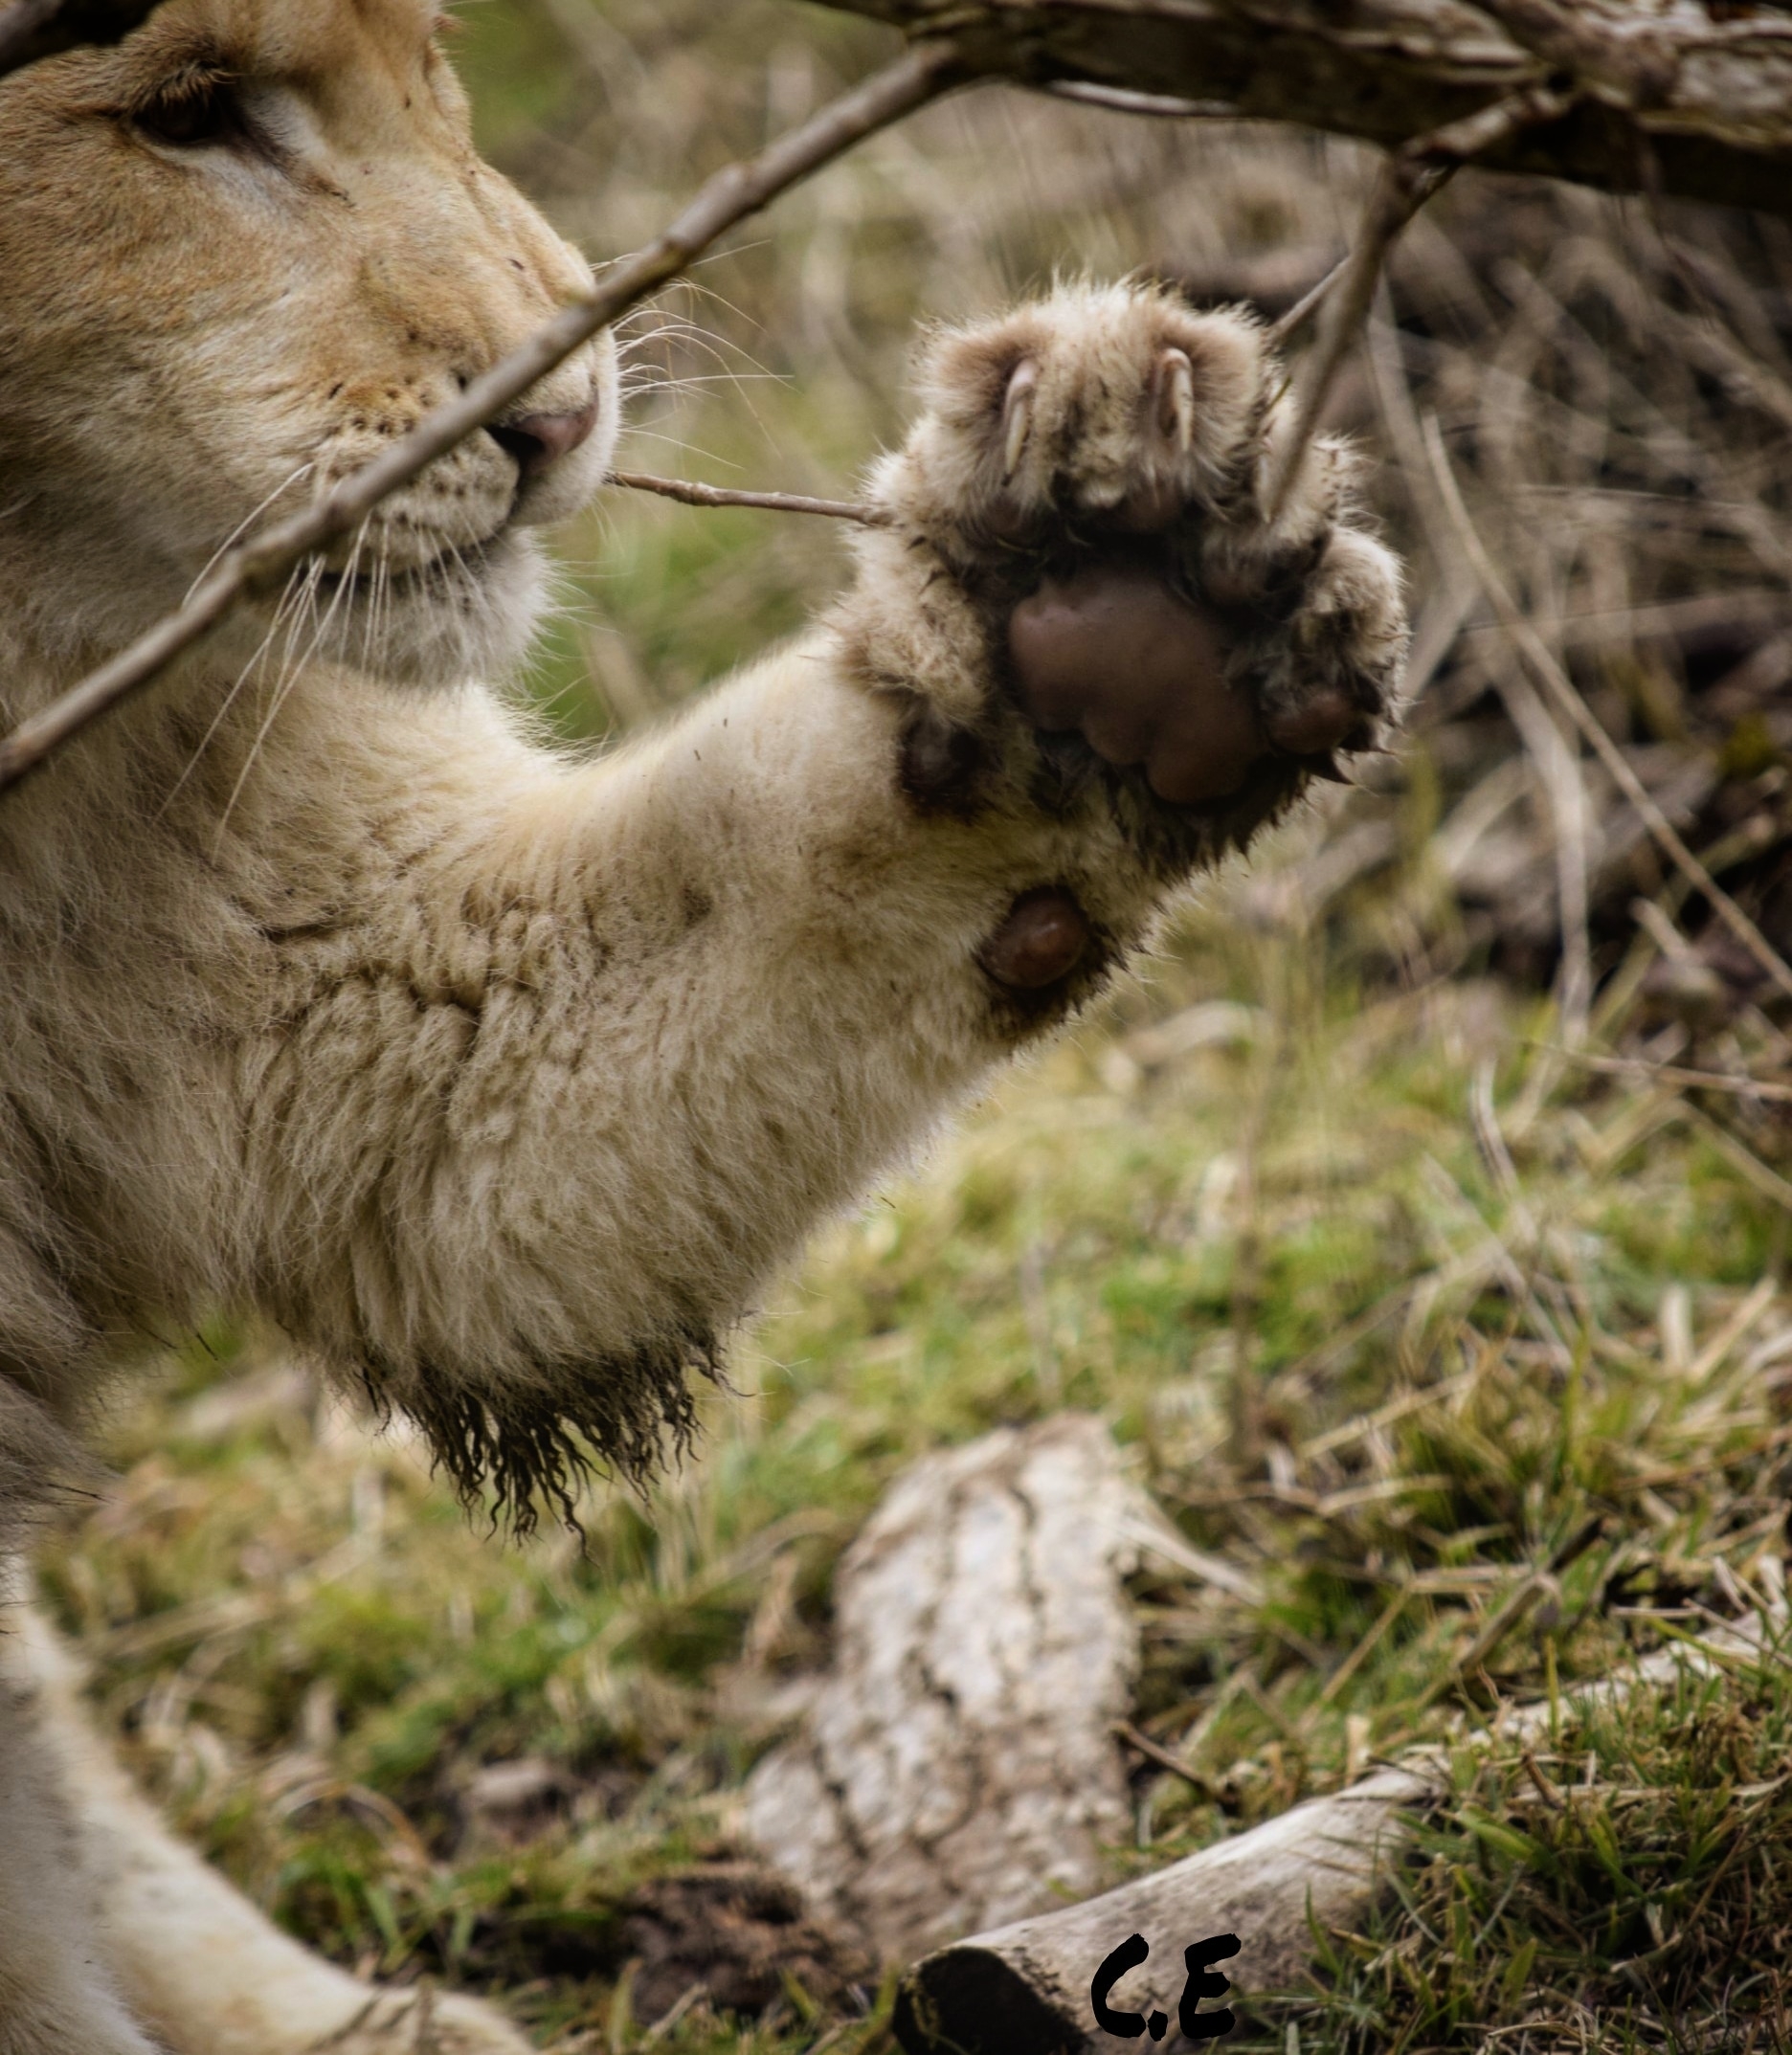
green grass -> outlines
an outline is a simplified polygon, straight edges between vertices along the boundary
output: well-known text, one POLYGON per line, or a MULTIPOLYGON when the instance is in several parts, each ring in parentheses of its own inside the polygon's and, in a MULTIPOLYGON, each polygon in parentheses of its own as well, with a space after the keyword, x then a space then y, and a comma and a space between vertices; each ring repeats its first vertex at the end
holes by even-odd
POLYGON ((1782 1632, 1757 1654, 1739 1652, 1705 1675, 1691 1666, 1615 1704, 1563 1715, 1538 1743, 1457 1750, 1446 1809, 1417 1829, 1413 1858, 1367 1932, 1331 1937, 1322 1954, 1329 1998, 1319 2023, 1298 2000, 1287 2010, 1332 2045, 1392 2051, 1476 2044, 1490 2026, 1518 2027, 1532 2049, 1785 2047, 1792 2039, 1785 1952, 1792 1898, 1783 1852, 1792 1820, 1792 1677, 1782 1632))

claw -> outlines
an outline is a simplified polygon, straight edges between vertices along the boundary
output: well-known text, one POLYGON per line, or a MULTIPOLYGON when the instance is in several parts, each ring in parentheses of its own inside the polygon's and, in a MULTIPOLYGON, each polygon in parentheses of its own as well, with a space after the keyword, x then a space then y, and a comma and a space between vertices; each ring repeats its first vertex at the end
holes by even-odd
POLYGON ((1324 685, 1295 707, 1272 714, 1267 725, 1269 737, 1276 748, 1297 757, 1328 754, 1334 748, 1347 744, 1352 731, 1362 726, 1362 713, 1344 691, 1333 685, 1324 685))
POLYGON ((1037 364, 1031 358, 1022 358, 1010 376, 1003 403, 1003 480, 1011 480, 1019 466, 1031 432, 1039 372, 1037 364))
POLYGON ((1154 380, 1156 423, 1162 436, 1185 456, 1193 446, 1196 426, 1195 385, 1191 360, 1181 348, 1166 347, 1157 358, 1154 380))

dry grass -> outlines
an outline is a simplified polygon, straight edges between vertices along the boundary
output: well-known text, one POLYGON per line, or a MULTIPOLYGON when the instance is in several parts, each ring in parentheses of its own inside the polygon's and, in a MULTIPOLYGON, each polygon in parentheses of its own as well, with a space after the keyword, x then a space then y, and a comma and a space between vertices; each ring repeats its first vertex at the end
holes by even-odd
MULTIPOLYGON (((791 1982, 755 2023, 694 2003, 661 2028, 634 2014, 627 1896, 642 1880, 737 1847, 739 1786, 826 1652, 830 1567, 881 1488, 924 1449, 1070 1404, 1103 1412, 1190 1540, 1251 1569, 1266 1596, 1248 1604, 1165 1567, 1137 1584, 1148 1654, 1134 1717, 1194 1777, 1139 1770, 1134 1844, 1112 1851, 1115 1879, 1262 1819, 1414 1738, 1446 1736, 1710 1620, 1781 1612, 1792 1377, 1784 1034, 1601 783, 1523 704, 1523 674, 1464 582, 1415 423, 1434 413, 1488 546, 1595 708, 1697 848, 1774 927, 1786 747, 1786 254, 1767 228, 1674 220, 1671 249, 1642 209, 1463 178, 1411 235, 1369 354, 1335 400, 1395 460, 1376 488, 1415 559, 1426 695, 1411 747, 1192 907, 1150 977, 1002 1092, 919 1173, 831 1233, 734 1357, 738 1393, 713 1396, 702 1458, 645 1506, 599 1493, 585 1555, 564 1536, 509 1552, 466 1526, 403 1438, 375 1439, 317 1394, 269 1339, 220 1329, 114 1425, 117 1489, 49 1552, 45 1580, 135 1764, 186 1827, 283 1921, 345 1962, 496 1988, 545 2037, 570 2045, 869 2049, 887 2030, 791 1982)), ((640 466, 828 495, 902 422, 902 363, 914 318, 987 307, 1059 268, 1151 269, 1282 306, 1337 256, 1367 161, 1339 145, 1046 106, 1004 91, 943 107, 833 169, 638 329, 640 466)), ((1456 1791, 1375 1932, 1333 1940, 1325 1984, 1272 2020, 1283 2046, 1778 2046, 1792 1889, 1778 1853, 1792 1774, 1784 1665, 1770 1660, 1559 1731, 1533 1763, 1462 1747, 1456 1791)), ((764 0, 727 9, 492 0, 463 16, 492 147, 598 253, 640 240, 700 175, 883 54, 877 31, 764 0)), ((574 736, 644 720, 796 621, 840 575, 820 525, 634 499, 616 501, 567 539, 575 603, 536 681, 574 736)))

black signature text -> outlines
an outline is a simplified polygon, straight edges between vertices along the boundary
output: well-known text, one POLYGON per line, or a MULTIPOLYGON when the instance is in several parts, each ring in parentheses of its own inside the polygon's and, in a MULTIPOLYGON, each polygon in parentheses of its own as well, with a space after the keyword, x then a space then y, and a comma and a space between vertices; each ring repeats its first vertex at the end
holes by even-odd
MULTIPOLYGON (((1229 1988, 1229 1979, 1209 1966, 1238 1954, 1242 1945, 1237 1934, 1224 1933, 1197 1942, 1184 1951, 1187 1977, 1177 2010, 1177 2022, 1183 2036, 1191 2042, 1221 2038, 1235 2025, 1235 2016, 1230 2007, 1200 2014, 1199 1999, 1223 1997, 1229 1988)), ((1090 1987, 1095 2023, 1109 2034, 1130 2039, 1149 2033, 1153 2041, 1161 2041, 1170 2023, 1164 2012, 1155 2009, 1150 2015, 1115 2009, 1107 2002, 1112 1987, 1124 1975, 1148 1959, 1149 1943, 1136 1932, 1118 1945, 1101 1963, 1090 1987)))

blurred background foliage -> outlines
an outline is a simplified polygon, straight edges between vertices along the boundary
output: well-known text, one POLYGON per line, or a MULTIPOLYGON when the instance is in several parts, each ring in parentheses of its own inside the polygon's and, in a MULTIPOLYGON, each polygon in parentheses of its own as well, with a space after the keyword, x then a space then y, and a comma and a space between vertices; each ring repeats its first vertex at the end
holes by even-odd
MULTIPOLYGON (((1170 1572, 1137 1580, 1146 1648, 1135 1717, 1191 1774, 1138 1767, 1136 1833, 1112 1874, 1160 1864, 1355 1774, 1367 1759, 1713 1618, 1781 1609, 1792 1351, 1782 1011, 1591 769, 1558 739, 1467 575, 1424 448, 1430 413, 1483 534, 1533 619, 1681 830, 1779 937, 1792 637, 1784 513, 1792 255, 1784 226, 1464 175, 1411 230, 1333 415, 1379 459, 1365 488, 1413 564, 1421 700, 1410 741, 1190 903, 1143 973, 861 1216, 833 1227, 736 1352, 699 1457, 643 1502, 595 1491, 585 1530, 511 1549, 466 1521, 400 1429, 376 1437, 267 1334, 220 1325, 111 1422, 117 1485, 47 1552, 44 1584, 130 1760, 184 1827, 294 1932, 365 1972, 491 1988, 541 2037, 568 2047, 866 2048, 883 2041, 887 1992, 849 1953, 779 1954, 785 1915, 731 1898, 743 1778, 827 1659, 831 1567, 883 1486, 928 1448, 1069 1405, 1101 1412, 1190 1539, 1247 1563, 1267 1596, 1253 1605, 1170 1572), (694 1865, 721 1881, 694 1925, 661 1887, 694 1865)), ((1143 271, 1278 313, 1337 258, 1374 164, 1355 146, 1233 124, 1143 121, 991 88, 939 106, 831 168, 627 324, 632 467, 832 495, 902 429, 915 324, 988 311, 1063 273, 1143 271)), ((1561 1734, 1541 1774, 1596 1794, 1527 1853, 1472 1829, 1531 1785, 1478 1762, 1387 1928, 1344 1945, 1276 2045, 1471 2046, 1523 2029, 1535 2046, 1719 2044, 1739 2021, 1776 2018, 1791 1910, 1758 1792, 1792 1774, 1779 1671, 1750 1682, 1731 1776, 1681 1694, 1643 1707, 1627 1733, 1561 1734), (1682 1934, 1721 1925, 1723 1977, 1682 1934), (1674 1794, 1715 1790, 1693 1830, 1674 1794)), ((883 31, 793 0, 467 0, 454 29, 485 148, 598 260, 647 240, 706 172, 797 120, 889 53, 883 31)), ((810 615, 845 574, 840 535, 818 520, 688 509, 617 490, 561 537, 566 602, 525 687, 572 745, 647 724, 810 615)))

